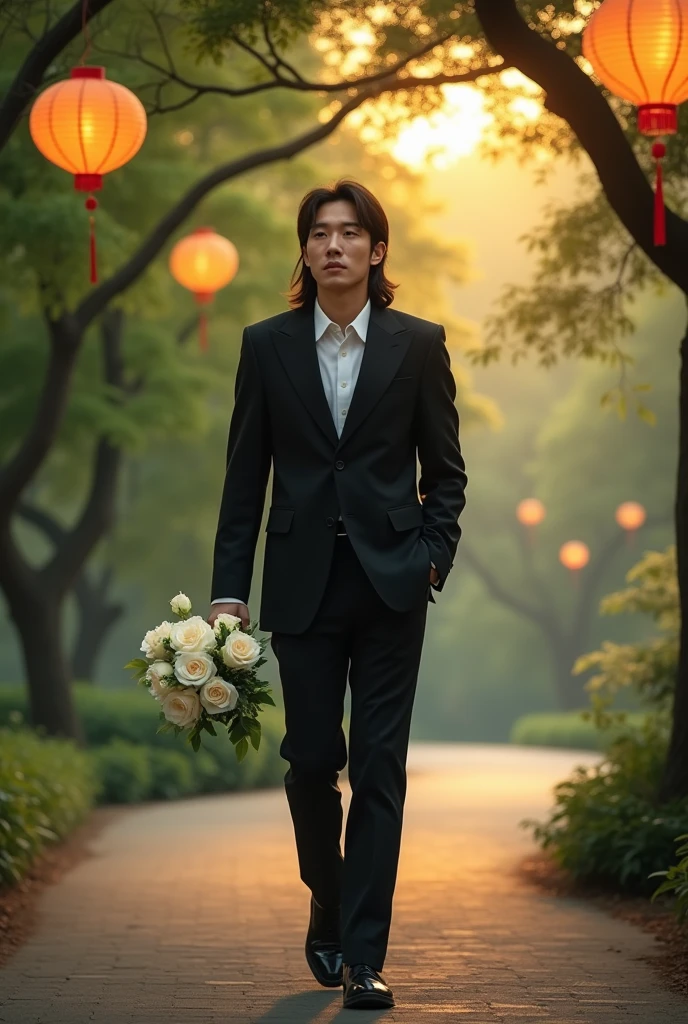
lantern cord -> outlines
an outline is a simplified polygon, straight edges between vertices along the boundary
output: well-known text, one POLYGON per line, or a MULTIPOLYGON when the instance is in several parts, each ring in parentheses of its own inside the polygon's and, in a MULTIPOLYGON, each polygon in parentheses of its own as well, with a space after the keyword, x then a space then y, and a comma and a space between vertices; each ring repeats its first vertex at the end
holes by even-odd
POLYGON ((666 153, 666 146, 660 142, 655 142, 652 148, 652 154, 656 161, 656 179, 654 213, 654 245, 658 246, 666 244, 666 217, 663 188, 663 171, 661 161, 666 153))
POLYGON ((90 281, 92 285, 98 283, 97 266, 96 237, 95 230, 95 218, 92 212, 97 208, 97 200, 93 196, 89 196, 85 204, 89 214, 90 269, 90 281))
POLYGON ((89 0, 83 0, 82 11, 82 31, 85 42, 85 49, 79 61, 79 65, 84 65, 86 58, 90 52, 91 48, 91 39, 88 15, 88 10, 89 0))
POLYGON ((202 352, 207 352, 208 348, 208 331, 207 316, 205 311, 201 310, 199 313, 199 344, 202 352))

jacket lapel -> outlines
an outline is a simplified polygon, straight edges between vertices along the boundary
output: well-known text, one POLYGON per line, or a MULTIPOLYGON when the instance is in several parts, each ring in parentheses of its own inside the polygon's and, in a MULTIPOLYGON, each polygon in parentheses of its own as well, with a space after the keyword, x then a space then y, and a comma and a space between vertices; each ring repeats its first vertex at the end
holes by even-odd
POLYGON ((413 332, 403 327, 390 309, 372 306, 367 335, 357 381, 349 407, 341 438, 338 437, 323 388, 316 348, 313 310, 298 309, 288 312, 279 328, 270 331, 279 357, 294 388, 317 424, 335 447, 343 445, 372 410, 390 383, 407 351, 413 332))

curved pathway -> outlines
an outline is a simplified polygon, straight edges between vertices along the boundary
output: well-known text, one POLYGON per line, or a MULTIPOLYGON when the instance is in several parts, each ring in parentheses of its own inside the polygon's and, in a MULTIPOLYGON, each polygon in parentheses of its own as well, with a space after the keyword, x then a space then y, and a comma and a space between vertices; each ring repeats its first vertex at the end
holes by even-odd
MULTIPOLYGON (((309 972, 303 954, 309 894, 299 879, 290 818, 282 789, 139 806, 107 826, 92 846, 92 855, 42 896, 38 930, 0 972, 0 1020, 5 1024, 212 1024, 325 1024, 334 1021, 483 1024, 539 1021, 545 1024, 678 1024, 688 1019, 688 1001, 662 988, 642 957, 654 951, 653 937, 580 901, 554 898, 520 886, 511 868, 533 846, 529 834, 517 827, 521 817, 541 817, 549 807, 551 787, 577 763, 594 761, 592 754, 480 745, 412 744, 403 841, 388 954, 383 974, 395 992, 397 1006, 389 1011, 348 1011, 341 1008, 341 991, 320 989, 309 972)), ((342 780, 346 807, 350 790, 342 780)))

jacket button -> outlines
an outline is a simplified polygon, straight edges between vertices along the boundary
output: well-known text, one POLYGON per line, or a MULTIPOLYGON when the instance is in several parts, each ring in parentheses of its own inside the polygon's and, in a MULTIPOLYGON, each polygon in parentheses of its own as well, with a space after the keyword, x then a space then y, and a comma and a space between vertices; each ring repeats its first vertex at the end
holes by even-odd
POLYGON ((338 470, 342 470, 344 467, 345 463, 341 460, 337 460, 335 463, 335 468, 338 470))
POLYGON ((327 527, 333 527, 335 523, 335 519, 331 517, 327 517, 325 521, 327 527))

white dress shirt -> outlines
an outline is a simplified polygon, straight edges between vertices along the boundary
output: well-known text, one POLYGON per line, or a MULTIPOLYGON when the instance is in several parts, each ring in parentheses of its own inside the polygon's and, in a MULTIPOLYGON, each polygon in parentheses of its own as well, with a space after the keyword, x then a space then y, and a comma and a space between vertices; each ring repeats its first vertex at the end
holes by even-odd
MULTIPOLYGON (((371 312, 371 303, 370 299, 344 331, 325 314, 316 298, 314 308, 314 318, 316 349, 324 391, 338 436, 341 434, 361 365, 371 312)), ((217 598, 211 603, 247 603, 239 598, 217 598)))

